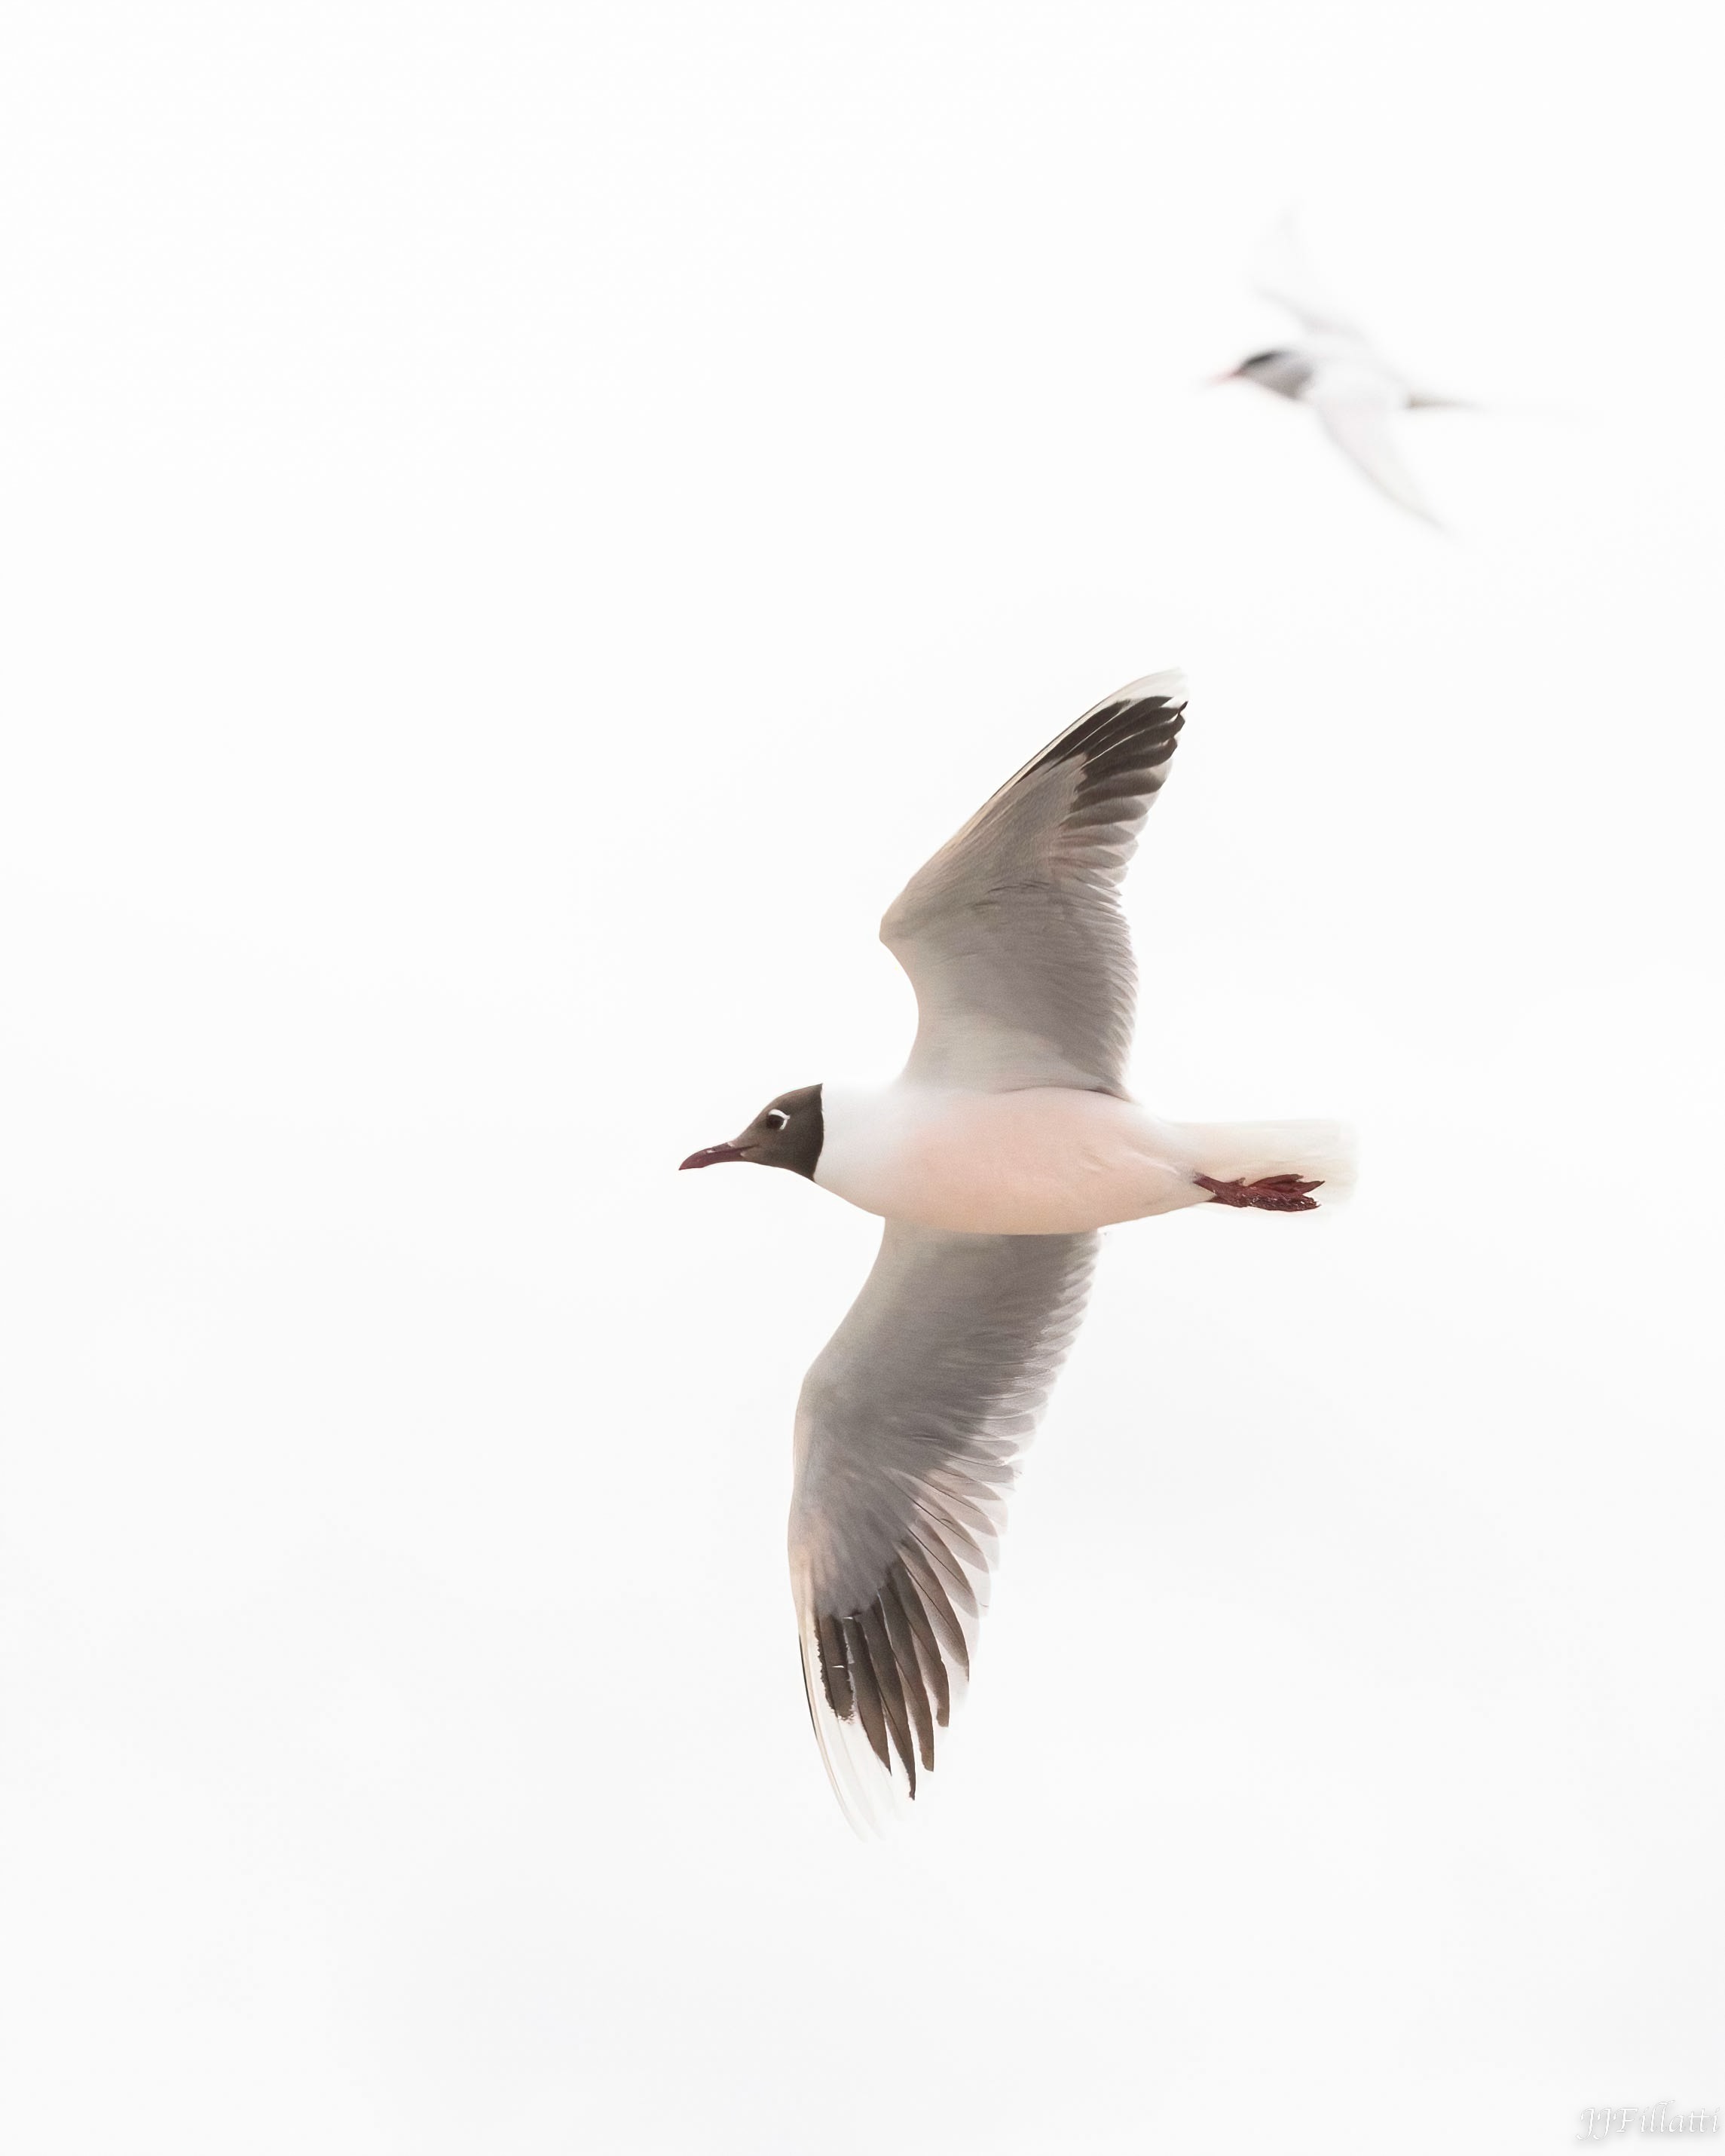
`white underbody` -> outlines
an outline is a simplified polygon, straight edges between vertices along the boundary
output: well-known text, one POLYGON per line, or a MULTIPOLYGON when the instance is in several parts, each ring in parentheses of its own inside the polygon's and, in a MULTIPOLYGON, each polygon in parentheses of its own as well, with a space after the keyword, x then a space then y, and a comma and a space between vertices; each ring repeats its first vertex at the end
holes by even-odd
POLYGON ((1160 1121, 1137 1103, 1105 1093, 1049 1087, 987 1092, 927 1088, 900 1080, 882 1088, 823 1087, 824 1142, 814 1180, 865 1212, 930 1228, 1000 1234, 1053 1234, 1086 1230, 1210 1202, 1196 1175, 1245 1181, 1288 1172, 1316 1176, 1327 1185, 1323 1198, 1337 1197, 1349 1178, 1346 1133, 1329 1123, 1177 1124, 1160 1121))

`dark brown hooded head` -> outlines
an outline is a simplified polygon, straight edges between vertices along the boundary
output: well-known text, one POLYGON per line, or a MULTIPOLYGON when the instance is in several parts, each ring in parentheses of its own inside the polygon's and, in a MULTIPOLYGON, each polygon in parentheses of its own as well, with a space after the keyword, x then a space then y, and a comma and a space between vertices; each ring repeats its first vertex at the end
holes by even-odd
POLYGON ((682 1168, 701 1168, 727 1161, 740 1161, 787 1169, 812 1179, 822 1149, 824 1133, 821 1086, 814 1085, 783 1093, 768 1104, 734 1141, 700 1149, 680 1163, 682 1168))

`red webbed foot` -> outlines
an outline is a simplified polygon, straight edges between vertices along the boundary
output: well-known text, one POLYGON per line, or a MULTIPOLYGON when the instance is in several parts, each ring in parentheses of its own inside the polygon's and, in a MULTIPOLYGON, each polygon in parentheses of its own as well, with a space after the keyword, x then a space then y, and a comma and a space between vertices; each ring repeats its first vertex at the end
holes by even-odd
POLYGON ((1321 1180, 1307 1180, 1291 1173, 1271 1176, 1249 1183, 1219 1179, 1200 1173, 1193 1180, 1209 1192, 1214 1200, 1229 1206, 1281 1212, 1295 1212, 1317 1209, 1317 1201, 1307 1194, 1322 1187, 1321 1180))

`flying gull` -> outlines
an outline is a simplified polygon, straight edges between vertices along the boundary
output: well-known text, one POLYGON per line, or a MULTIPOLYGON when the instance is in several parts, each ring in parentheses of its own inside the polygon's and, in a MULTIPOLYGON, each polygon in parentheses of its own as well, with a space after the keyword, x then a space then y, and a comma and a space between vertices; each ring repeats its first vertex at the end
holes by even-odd
POLYGON ((932 1768, 955 1698, 967 1679, 1015 1469, 1080 1323, 1101 1227, 1202 1204, 1298 1214, 1339 1194, 1352 1173, 1346 1132, 1332 1123, 1175 1124, 1153 1116, 1127 1090, 1136 973, 1118 891, 1149 806, 1164 782, 1183 720, 1181 676, 1167 672, 1134 681, 1086 713, 1019 772, 914 876, 884 917, 880 933, 915 987, 920 1023, 905 1070, 886 1086, 805 1086, 778 1095, 734 1140, 694 1152, 682 1168, 746 1161, 798 1173, 886 1222, 877 1260, 852 1308, 807 1374, 796 1412, 789 1556, 809 1712, 836 1795, 860 1831, 881 1825, 932 1768))

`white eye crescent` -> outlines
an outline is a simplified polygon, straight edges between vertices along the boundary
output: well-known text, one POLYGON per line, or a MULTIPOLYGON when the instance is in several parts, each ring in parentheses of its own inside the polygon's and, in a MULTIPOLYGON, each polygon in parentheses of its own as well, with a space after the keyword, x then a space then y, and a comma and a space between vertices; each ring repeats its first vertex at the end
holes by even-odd
POLYGON ((779 1108, 770 1108, 765 1113, 765 1119, 773 1128, 781 1129, 787 1126, 790 1119, 788 1112, 779 1108))

